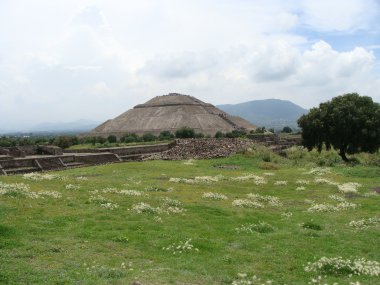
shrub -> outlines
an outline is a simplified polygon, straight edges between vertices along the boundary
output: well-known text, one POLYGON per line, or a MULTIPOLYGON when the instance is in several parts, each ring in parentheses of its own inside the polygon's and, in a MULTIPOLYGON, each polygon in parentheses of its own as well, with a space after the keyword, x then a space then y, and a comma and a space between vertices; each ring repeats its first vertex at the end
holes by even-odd
POLYGON ((194 137, 197 138, 203 138, 206 136, 202 133, 196 133, 194 137))
POLYGON ((160 132, 159 136, 159 140, 169 140, 174 138, 174 135, 169 131, 164 131, 160 132))
POLYGON ((226 133, 226 137, 230 138, 234 138, 243 137, 246 135, 246 131, 244 130, 238 129, 240 130, 234 130, 231 132, 226 133))
POLYGON ((87 144, 89 143, 95 145, 96 141, 96 137, 85 137, 81 139, 81 143, 87 143, 87 144))
POLYGON ((278 164, 270 162, 263 162, 258 165, 258 166, 260 169, 269 170, 278 170, 279 168, 278 164))
POLYGON ((0 147, 8 147, 12 146, 12 144, 11 140, 5 137, 1 137, 0 140, 0 147))
POLYGON ((262 134, 266 132, 266 128, 264 127, 260 127, 256 128, 256 130, 250 132, 252 133, 255 134, 262 134))
POLYGON ((307 223, 303 223, 302 226, 304 229, 308 229, 313 230, 320 231, 322 230, 322 226, 319 225, 313 222, 305 222, 307 223))
POLYGON ((107 137, 107 141, 110 143, 116 143, 117 141, 117 137, 114 135, 110 135, 107 137))
POLYGON ((145 142, 155 141, 157 138, 156 136, 151 133, 145 133, 144 135, 143 133, 142 140, 145 142))
POLYGON ((281 132, 284 133, 292 133, 292 129, 288 126, 285 126, 282 130, 281 132))
POLYGON ((66 136, 58 136, 54 141, 54 145, 55 145, 64 149, 70 147, 72 145, 74 145, 77 141, 76 137, 66 136))
POLYGON ((224 138, 226 136, 223 132, 219 131, 217 132, 216 133, 214 137, 217 138, 224 138))
POLYGON ((137 142, 141 140, 137 134, 131 133, 130 134, 126 134, 121 137, 120 141, 123 142, 128 143, 137 142))
POLYGON ((195 137, 195 133, 194 129, 187 127, 183 127, 179 129, 175 132, 175 137, 178 138, 193 138, 195 137))
POLYGON ((102 144, 106 142, 106 139, 103 137, 99 136, 97 137, 96 138, 96 142, 102 144))

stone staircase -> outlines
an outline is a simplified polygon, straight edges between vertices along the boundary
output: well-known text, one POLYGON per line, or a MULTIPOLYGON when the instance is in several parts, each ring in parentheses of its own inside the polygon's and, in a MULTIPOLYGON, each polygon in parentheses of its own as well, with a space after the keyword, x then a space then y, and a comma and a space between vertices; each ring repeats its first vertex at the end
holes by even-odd
POLYGON ((71 168, 80 167, 85 165, 85 163, 76 161, 74 155, 70 156, 64 156, 59 158, 62 164, 66 168, 71 168))
POLYGON ((122 155, 118 157, 124 162, 137 161, 141 161, 142 159, 143 154, 131 154, 127 155, 122 155))
POLYGON ((272 134, 265 134, 261 135, 255 134, 251 134, 247 136, 247 137, 257 143, 263 144, 269 148, 273 151, 280 154, 283 154, 284 150, 296 145, 301 145, 301 138, 297 136, 281 137, 283 136, 272 134))
POLYGON ((37 172, 42 170, 38 163, 34 158, 34 160, 30 159, 20 159, 16 161, 12 159, 5 161, 1 161, 1 167, 0 171, 1 171, 3 175, 24 174, 24 173, 37 172))

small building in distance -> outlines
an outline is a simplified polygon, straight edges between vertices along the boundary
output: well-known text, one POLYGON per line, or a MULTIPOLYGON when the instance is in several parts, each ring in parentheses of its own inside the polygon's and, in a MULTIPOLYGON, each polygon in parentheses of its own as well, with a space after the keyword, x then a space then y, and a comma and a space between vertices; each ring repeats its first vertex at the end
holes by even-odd
POLYGON ((147 133, 151 133, 157 135, 163 131, 169 131, 173 133, 177 130, 183 127, 189 127, 195 130, 195 132, 213 136, 219 131, 225 133, 242 129, 248 132, 257 128, 256 126, 245 120, 237 116, 232 116, 210 104, 202 101, 192 96, 175 93, 169 93, 171 94, 155 97, 143 104, 140 104, 113 119, 108 120, 82 136, 99 136, 106 137, 110 135, 114 135, 120 137, 128 133, 134 133, 140 135, 147 133))

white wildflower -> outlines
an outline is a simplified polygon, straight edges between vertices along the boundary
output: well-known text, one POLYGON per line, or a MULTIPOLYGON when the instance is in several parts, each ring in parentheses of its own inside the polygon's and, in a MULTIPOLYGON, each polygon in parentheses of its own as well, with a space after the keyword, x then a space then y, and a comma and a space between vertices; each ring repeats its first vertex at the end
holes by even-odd
POLYGON ((80 185, 68 184, 66 186, 65 184, 65 189, 70 190, 76 190, 80 189, 80 185))
POLYGON ((76 180, 81 181, 87 181, 88 179, 88 177, 80 176, 79 176, 75 178, 76 180))
POLYGON ((376 261, 369 261, 363 258, 359 258, 352 260, 348 259, 344 259, 341 257, 331 257, 333 258, 326 257, 322 257, 317 261, 313 263, 308 263, 304 269, 308 272, 317 272, 335 274, 350 274, 357 275, 380 276, 380 263, 376 261))
POLYGON ((309 171, 303 174, 307 174, 320 176, 328 174, 331 172, 330 168, 324 167, 315 167, 317 168, 313 168, 309 171))
POLYGON ((337 185, 339 192, 346 193, 355 193, 357 192, 357 188, 361 187, 361 184, 353 182, 348 182, 350 183, 346 183, 337 185))
POLYGON ((97 196, 90 196, 89 201, 93 203, 102 204, 104 204, 110 202, 109 200, 104 197, 100 195, 95 195, 97 196))
POLYGON ((373 217, 371 218, 366 218, 358 220, 354 220, 352 221, 348 224, 349 226, 359 230, 360 229, 366 229, 370 227, 380 225, 380 217, 373 217))
POLYGON ((202 198, 206 199, 221 200, 226 200, 228 199, 227 196, 223 195, 224 194, 209 192, 205 192, 204 194, 203 192, 202 198))
POLYGON ((187 239, 185 242, 181 241, 177 243, 174 243, 166 247, 163 247, 162 249, 167 251, 171 251, 173 255, 180 254, 193 251, 199 251, 199 249, 195 247, 194 246, 191 242, 191 239, 187 239))
POLYGON ((267 203, 269 204, 267 205, 279 207, 277 206, 282 206, 282 203, 278 197, 267 195, 262 195, 251 193, 249 194, 247 194, 248 200, 249 198, 252 202, 253 201, 261 203, 267 203))
POLYGON ((349 210, 353 210, 357 208, 357 205, 353 203, 350 203, 346 201, 342 202, 341 202, 336 205, 329 204, 325 203, 318 204, 314 204, 306 211, 311 212, 336 212, 349 210))
POLYGON ((118 191, 116 188, 112 187, 108 187, 103 189, 100 191, 103 193, 117 193, 118 191))
POLYGON ((39 191, 41 192, 36 192, 38 195, 48 197, 54 198, 56 199, 61 198, 61 194, 59 192, 53 191, 39 191))
POLYGON ((263 233, 273 232, 274 230, 273 226, 265 222, 261 222, 257 223, 249 224, 242 225, 239 227, 235 229, 238 233, 242 233, 240 232, 247 233, 252 233, 256 232, 263 233))
POLYGON ((285 186, 289 183, 286 181, 277 181, 273 184, 276 186, 285 186))
POLYGON ((155 222, 160 223, 162 223, 163 222, 161 217, 160 216, 156 216, 153 218, 155 222))
POLYGON ((326 184, 335 186, 339 185, 339 183, 323 178, 317 178, 314 180, 316 184, 326 184))
POLYGON ((232 202, 232 205, 236 207, 247 208, 264 208, 264 205, 258 202, 247 199, 237 199, 232 202))
POLYGON ((310 183, 310 181, 308 180, 298 179, 300 180, 296 180, 296 184, 299 185, 309 185, 310 183))
POLYGON ((285 212, 281 214, 281 217, 285 219, 288 219, 292 217, 293 215, 293 213, 291 212, 285 212))
POLYGON ((185 165, 195 165, 195 160, 194 159, 190 159, 185 161, 182 163, 185 165))
POLYGON ((272 283, 272 281, 270 280, 264 281, 259 278, 255 275, 254 275, 250 277, 245 273, 238 273, 238 279, 233 281, 231 284, 232 285, 271 285, 272 283))
POLYGON ((248 174, 246 175, 235 177, 230 178, 231 181, 237 181, 241 182, 246 181, 253 180, 256 185, 262 185, 267 183, 265 179, 263 177, 255 175, 256 174, 248 174))
POLYGON ((160 205, 159 210, 160 212, 164 212, 167 214, 178 214, 184 212, 184 210, 182 207, 182 203, 179 201, 174 199, 168 198, 170 197, 166 197, 162 199, 161 207, 160 205))
POLYGON ((149 204, 148 203, 140 202, 141 203, 134 204, 132 207, 132 211, 139 213, 149 213, 153 214, 155 213, 159 213, 161 212, 160 209, 153 207, 149 204))
POLYGON ((328 197, 333 200, 337 201, 338 202, 346 202, 346 199, 343 197, 336 195, 329 195, 328 197))
POLYGON ((119 207, 119 205, 115 203, 108 202, 106 203, 100 203, 100 206, 107 209, 112 210, 113 210, 119 207))
POLYGON ((128 196, 140 196, 144 193, 143 192, 135 190, 121 190, 116 193, 128 196))
POLYGON ((29 180, 39 181, 44 180, 48 180, 59 179, 63 180, 65 179, 61 176, 57 174, 44 174, 33 172, 31 173, 23 174, 23 178, 29 180))
POLYGON ((217 182, 224 179, 224 176, 220 175, 215 175, 217 176, 197 176, 192 179, 193 178, 186 179, 188 178, 171 178, 170 177, 169 182, 178 183, 195 184, 204 183, 209 184, 207 183, 212 183, 217 182))
POLYGON ((23 183, 6 183, 0 182, 0 195, 2 195, 10 197, 16 197, 20 196, 29 198, 34 199, 49 197, 54 198, 60 198, 61 194, 59 192, 51 191, 43 191, 37 192, 31 191, 29 185, 27 185, 23 183))
POLYGON ((306 199, 303 201, 307 204, 315 204, 315 201, 310 199, 306 199))

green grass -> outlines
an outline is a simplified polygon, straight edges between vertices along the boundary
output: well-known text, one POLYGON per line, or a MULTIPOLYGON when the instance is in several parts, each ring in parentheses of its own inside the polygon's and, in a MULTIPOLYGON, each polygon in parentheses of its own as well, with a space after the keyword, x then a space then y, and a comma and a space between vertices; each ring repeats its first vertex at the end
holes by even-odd
MULTIPOLYGON (((19 176, 0 177, 2 183, 21 182, 30 185, 30 191, 58 191, 62 196, 58 198, 49 197, 34 199, 21 195, 0 195, 0 284, 130 284, 136 280, 144 284, 231 284, 240 272, 259 276, 263 281, 272 280, 274 284, 306 284, 323 273, 304 271, 306 264, 322 257, 364 258, 380 262, 380 242, 379 225, 357 231, 347 225, 351 221, 380 215, 380 195, 368 195, 376 187, 380 187, 379 168, 374 166, 332 167, 331 172, 323 177, 337 183, 356 182, 362 184, 357 195, 340 194, 336 186, 314 183, 315 175, 305 174, 313 165, 295 165, 283 158, 273 156, 268 160, 277 167, 266 168, 267 156, 259 157, 251 155, 237 155, 229 158, 210 160, 196 160, 193 165, 186 165, 179 161, 153 161, 116 164, 67 170, 55 173, 67 179, 31 181, 19 176), (360 205, 357 209, 339 212, 310 213, 305 198, 318 202, 336 204, 329 196, 334 194, 343 197, 350 202, 360 205), (276 196, 283 203, 280 207, 263 202, 265 208, 239 208, 232 205, 233 199, 245 199, 249 193, 276 196), (131 210, 134 205, 141 202, 148 203, 154 208, 163 206, 165 197, 180 201, 184 212, 180 213, 137 213, 131 210), (222 175, 226 177, 218 182, 189 184, 168 182, 171 177, 193 178, 197 176, 211 176, 222 175), (175 254, 165 248, 189 239, 196 249, 175 254), (249 173, 265 177, 267 184, 257 185, 252 181, 234 181, 230 179, 249 173), (119 207, 113 210, 103 208, 98 202, 90 201, 90 196, 102 195, 108 202, 116 203, 119 207), (125 189, 143 191, 143 196, 128 196, 110 192, 100 193, 110 187, 120 190, 125 189), (213 192, 227 195, 227 200, 202 199, 203 192, 213 192), (305 190, 296 190, 298 179, 310 181, 305 190), (237 231, 242 225, 256 225, 251 232, 237 231), (64 187, 68 184, 80 185, 79 190, 69 190, 64 187), (288 181, 287 185, 274 186, 275 181, 288 181), (239 168, 217 168, 221 165, 233 165, 239 168), (265 172, 273 172, 274 176, 264 176, 265 172), (83 176, 88 180, 77 180, 83 176)), ((339 275, 327 274, 323 282, 345 284, 351 281, 359 281, 363 284, 380 284, 380 277, 339 275)), ((175 201, 166 203, 175 206, 175 201)))

